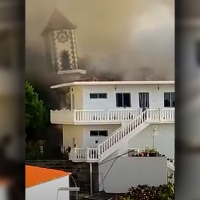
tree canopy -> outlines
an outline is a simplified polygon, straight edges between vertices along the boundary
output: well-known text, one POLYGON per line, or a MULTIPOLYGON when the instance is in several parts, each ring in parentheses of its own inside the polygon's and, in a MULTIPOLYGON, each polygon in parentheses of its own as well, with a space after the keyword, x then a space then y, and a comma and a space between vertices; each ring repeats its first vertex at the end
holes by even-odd
POLYGON ((32 138, 33 134, 33 132, 39 130, 45 126, 45 125, 48 121, 49 114, 45 106, 43 101, 39 99, 38 94, 39 93, 36 93, 32 85, 27 81, 25 83, 25 108, 26 110, 25 115, 25 119, 26 133, 28 138, 32 138))

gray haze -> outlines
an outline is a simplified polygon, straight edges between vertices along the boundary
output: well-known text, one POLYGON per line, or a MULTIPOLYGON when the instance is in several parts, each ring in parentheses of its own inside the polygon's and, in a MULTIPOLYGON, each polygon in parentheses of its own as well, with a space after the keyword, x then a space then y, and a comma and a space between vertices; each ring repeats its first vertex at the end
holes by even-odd
POLYGON ((34 0, 26 0, 26 69, 28 75, 37 78, 45 75, 48 71, 48 66, 46 66, 43 41, 40 35, 53 11, 56 6, 73 24, 77 25, 76 35, 78 48, 79 68, 86 68, 90 74, 96 76, 109 75, 113 77, 117 77, 122 80, 147 80, 151 79, 158 80, 174 80, 174 0, 125 0, 121 1, 115 0, 59 0, 34 0))

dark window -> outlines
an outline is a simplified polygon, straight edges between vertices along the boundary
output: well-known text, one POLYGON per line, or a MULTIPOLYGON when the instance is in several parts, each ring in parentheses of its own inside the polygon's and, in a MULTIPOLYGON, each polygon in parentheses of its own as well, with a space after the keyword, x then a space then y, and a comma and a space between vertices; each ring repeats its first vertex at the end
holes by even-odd
POLYGON ((129 93, 116 93, 116 107, 131 107, 131 94, 129 93))
POLYGON ((99 98, 104 99, 108 98, 107 97, 107 93, 99 93, 99 98))
POLYGON ((98 94, 96 93, 90 93, 90 97, 91 99, 95 99, 98 98, 98 94))
POLYGON ((168 93, 164 93, 164 107, 175 107, 175 93, 170 92, 168 93))
POLYGON ((98 136, 98 131, 90 131, 90 136, 98 136))
POLYGON ((101 130, 103 131, 99 131, 99 136, 106 136, 104 137, 108 136, 108 131, 106 130, 101 130))
POLYGON ((144 109, 149 108, 149 93, 139 93, 139 107, 144 109))
POLYGON ((106 99, 107 97, 107 93, 90 93, 90 99, 98 99, 96 98, 101 99, 106 99))
POLYGON ((106 130, 93 130, 91 131, 90 132, 90 136, 96 137, 101 136, 107 137, 108 135, 108 131, 106 130))
POLYGON ((196 60, 198 65, 200 66, 200 41, 197 41, 196 44, 196 60))

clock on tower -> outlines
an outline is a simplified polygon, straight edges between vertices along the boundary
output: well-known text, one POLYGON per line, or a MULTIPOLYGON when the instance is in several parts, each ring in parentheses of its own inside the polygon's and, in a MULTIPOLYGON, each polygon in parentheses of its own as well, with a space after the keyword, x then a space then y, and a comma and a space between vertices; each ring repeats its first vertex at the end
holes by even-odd
POLYGON ((42 35, 45 41, 45 47, 49 65, 53 67, 52 69, 56 71, 57 73, 72 70, 78 70, 77 57, 77 53, 75 37, 75 32, 76 26, 71 23, 67 18, 58 11, 58 9, 55 9, 52 15, 43 32, 42 31, 42 35))

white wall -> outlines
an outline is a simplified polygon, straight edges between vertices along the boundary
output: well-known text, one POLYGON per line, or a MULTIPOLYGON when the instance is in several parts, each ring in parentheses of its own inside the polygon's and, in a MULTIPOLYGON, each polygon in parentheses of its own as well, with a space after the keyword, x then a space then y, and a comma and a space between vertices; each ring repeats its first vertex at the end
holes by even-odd
POLYGON ((127 192, 130 187, 135 186, 146 184, 153 186, 157 186, 161 184, 166 184, 167 182, 167 165, 166 158, 164 157, 144 157, 146 158, 138 157, 119 157, 114 163, 112 167, 113 160, 109 162, 102 164, 99 165, 99 174, 100 172, 99 184, 101 184, 100 189, 106 191, 104 192, 113 193, 122 193, 127 192), (111 167, 111 168, 109 172, 106 177, 105 176, 108 171, 110 167, 111 167), (101 185, 102 181, 103 176, 105 178, 102 184, 101 185))
MULTIPOLYGON (((95 147, 99 144, 94 143, 97 139, 99 143, 105 139, 107 137, 91 137, 90 134, 90 130, 108 130, 108 135, 111 135, 114 131, 120 127, 120 125, 86 125, 82 126, 70 125, 63 125, 63 146, 67 147, 69 146, 73 147, 73 138, 75 138, 75 142, 77 145, 77 147, 95 147)), ((158 125, 158 130, 155 137, 154 142, 155 148, 157 148, 161 154, 163 154, 170 158, 174 158, 175 151, 174 146, 175 131, 175 127, 174 124, 162 124, 158 125)), ((117 154, 121 154, 129 148, 135 148, 144 149, 147 147, 152 148, 153 146, 152 125, 150 125, 142 131, 132 139, 130 140, 128 144, 124 144, 120 149, 117 154)))
POLYGON ((84 136, 83 132, 84 128, 83 126, 69 125, 63 125, 63 146, 67 148, 68 146, 73 147, 74 143, 73 145, 73 138, 75 138, 75 143, 77 146, 78 147, 83 147, 83 136, 84 136))
POLYGON ((140 108, 139 107, 139 97, 138 93, 141 92, 149 92, 149 98, 150 108, 160 108, 164 107, 164 92, 174 92, 174 85, 126 85, 122 85, 116 86, 116 91, 114 84, 113 86, 109 85, 110 86, 82 86, 83 88, 83 109, 116 109, 116 93, 124 92, 131 93, 131 108, 136 109, 140 108), (107 93, 107 99, 90 99, 90 93, 107 93))
POLYGON ((83 142, 84 140, 84 146, 87 147, 95 147, 99 144, 96 144, 95 141, 98 140, 98 143, 99 143, 106 139, 108 137, 102 137, 104 136, 98 137, 90 136, 90 130, 108 130, 108 136, 112 134, 114 131, 120 127, 120 125, 92 125, 90 126, 84 126, 84 137, 83 142))
MULTIPOLYGON (((170 158, 174 158, 175 151, 174 148, 175 129, 175 128, 174 124, 160 124, 162 125, 158 125, 158 130, 155 137, 155 148, 157 148, 161 154, 163 154, 168 157, 170 158)), ((153 143, 152 128, 153 125, 149 125, 149 126, 139 133, 139 134, 129 141, 129 147, 135 148, 144 149, 147 147, 151 148, 153 147, 153 143)))
MULTIPOLYGON (((26 189, 26 200, 42 200, 46 199, 51 200, 56 200, 57 195, 57 191, 59 187, 69 187, 69 176, 67 176, 54 180, 41 184, 26 189)), ((61 191, 58 196, 58 200, 69 200, 69 192, 67 191, 61 191)))
POLYGON ((73 138, 75 138, 75 141, 77 145, 77 147, 96 147, 98 144, 95 143, 96 139, 97 141, 98 139, 99 143, 107 137, 90 137, 90 130, 108 130, 108 135, 112 134, 116 129, 120 127, 120 125, 93 125, 89 126, 85 125, 84 126, 68 125, 63 125, 63 146, 67 147, 70 146, 72 147, 73 145, 73 138))

